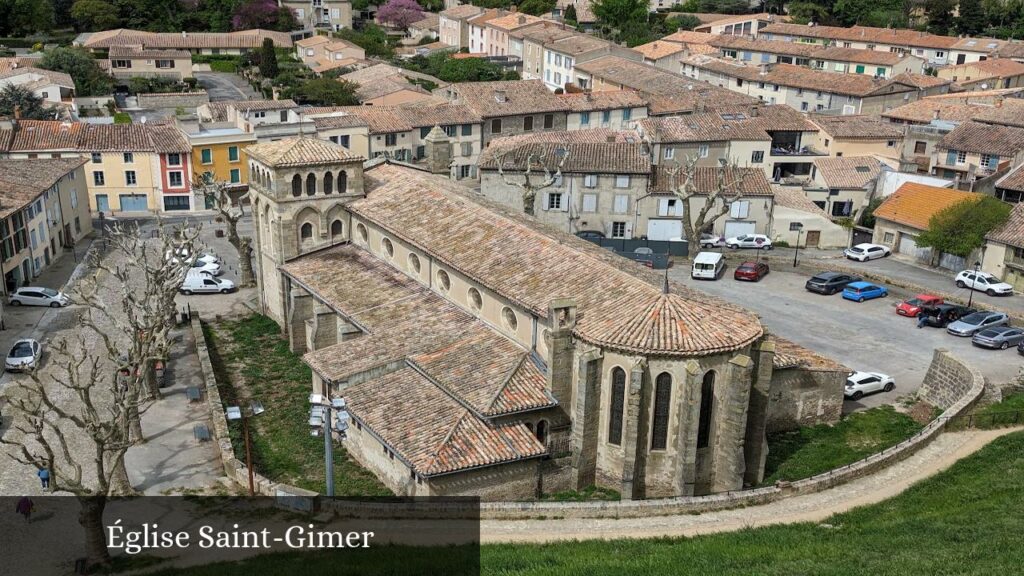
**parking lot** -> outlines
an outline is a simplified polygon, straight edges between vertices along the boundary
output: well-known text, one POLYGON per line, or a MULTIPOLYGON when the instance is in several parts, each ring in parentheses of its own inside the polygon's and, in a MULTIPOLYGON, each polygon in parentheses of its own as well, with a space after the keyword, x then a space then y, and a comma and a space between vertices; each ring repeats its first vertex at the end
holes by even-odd
POLYGON ((897 386, 895 392, 870 395, 857 402, 846 401, 845 411, 893 403, 901 396, 915 393, 921 385, 935 348, 945 348, 977 369, 994 382, 1006 382, 1015 378, 1024 358, 1014 350, 996 351, 974 347, 968 338, 958 338, 947 334, 944 329, 932 328, 917 329, 915 320, 896 315, 894 307, 900 300, 892 296, 860 303, 843 300, 840 295, 823 296, 806 291, 803 286, 808 276, 777 269, 757 283, 733 281, 731 267, 719 281, 699 281, 690 279, 688 264, 672 267, 670 274, 674 280, 741 305, 758 314, 769 331, 839 361, 852 370, 880 372, 893 376, 897 386))

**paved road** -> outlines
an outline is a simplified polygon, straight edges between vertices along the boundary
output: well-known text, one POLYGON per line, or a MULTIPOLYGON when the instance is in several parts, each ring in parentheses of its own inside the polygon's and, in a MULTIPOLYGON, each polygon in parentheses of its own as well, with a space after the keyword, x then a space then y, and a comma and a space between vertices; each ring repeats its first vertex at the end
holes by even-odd
POLYGON ((870 395, 857 402, 846 401, 846 411, 896 402, 897 397, 914 393, 921 385, 935 348, 946 348, 997 382, 1007 382, 1014 378, 1024 359, 1013 350, 994 351, 973 347, 969 340, 954 337, 937 328, 917 329, 913 320, 895 314, 896 299, 888 298, 859 303, 843 300, 840 295, 822 296, 808 292, 803 288, 807 276, 777 269, 758 283, 739 282, 732 279, 732 270, 728 268, 723 279, 712 282, 691 280, 687 267, 677 266, 669 271, 673 279, 741 305, 760 315, 765 326, 772 332, 840 362, 854 370, 882 372, 894 376, 897 386, 895 392, 870 395))
POLYGON ((235 73, 213 72, 197 72, 195 75, 199 84, 207 91, 210 101, 237 100, 260 98, 245 79, 235 73))

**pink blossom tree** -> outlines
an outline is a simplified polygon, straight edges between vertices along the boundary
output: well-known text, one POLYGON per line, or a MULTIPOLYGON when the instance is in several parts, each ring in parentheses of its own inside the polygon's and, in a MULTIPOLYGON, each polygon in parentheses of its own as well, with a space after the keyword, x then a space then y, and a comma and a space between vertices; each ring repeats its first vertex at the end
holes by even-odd
POLYGON ((377 12, 377 19, 381 22, 400 29, 404 29, 414 22, 423 19, 423 8, 418 4, 416 0, 389 0, 386 4, 380 7, 377 12))
POLYGON ((249 0, 239 5, 232 18, 232 27, 236 30, 243 30, 259 28, 280 31, 291 31, 300 27, 294 13, 290 8, 279 6, 275 0, 249 0))

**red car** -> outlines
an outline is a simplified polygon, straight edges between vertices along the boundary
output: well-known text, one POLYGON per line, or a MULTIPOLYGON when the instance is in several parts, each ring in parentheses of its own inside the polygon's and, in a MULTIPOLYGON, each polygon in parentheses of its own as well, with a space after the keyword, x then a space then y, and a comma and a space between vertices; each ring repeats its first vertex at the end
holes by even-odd
POLYGON ((769 273, 769 268, 767 264, 762 262, 744 262, 735 269, 734 275, 734 279, 738 280, 751 281, 756 282, 769 273))
POLYGON ((914 298, 904 301, 897 305, 896 310, 897 314, 909 317, 917 317, 923 307, 930 307, 945 303, 943 299, 934 295, 922 294, 917 294, 914 298))

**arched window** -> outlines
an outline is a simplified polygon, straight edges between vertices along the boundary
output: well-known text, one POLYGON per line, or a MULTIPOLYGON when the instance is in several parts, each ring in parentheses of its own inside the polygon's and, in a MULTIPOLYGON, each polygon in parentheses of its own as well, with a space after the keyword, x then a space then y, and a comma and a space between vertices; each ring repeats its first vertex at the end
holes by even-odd
POLYGON ((548 424, 546 420, 540 420, 537 424, 536 431, 535 435, 537 439, 542 445, 546 445, 547 436, 548 430, 548 424))
POLYGON ((346 193, 347 189, 347 172, 341 171, 338 175, 338 192, 342 194, 346 193))
POLYGON ((366 243, 368 239, 368 231, 365 225, 361 223, 357 223, 357 232, 361 241, 366 243))
POLYGON ((419 274, 421 270, 421 265, 419 257, 414 253, 410 253, 408 256, 408 261, 409 267, 414 273, 419 274))
POLYGON ((309 197, 316 193, 316 178, 314 174, 310 173, 306 179, 306 193, 309 197))
POLYGON ((332 238, 334 237, 343 235, 344 229, 344 225, 341 219, 337 219, 332 222, 330 230, 332 238))
POLYGON ((470 287, 468 291, 468 295, 470 304, 473 310, 480 310, 482 306, 482 296, 478 289, 474 287, 470 287))
POLYGON ((302 240, 312 239, 313 233, 313 227, 311 223, 306 223, 301 226, 300 231, 300 236, 302 240))
POLYGON ((508 307, 504 307, 502 311, 502 317, 507 328, 512 331, 516 331, 518 326, 518 321, 517 316, 513 310, 508 307))
POLYGON ((655 389, 653 423, 651 445, 651 450, 665 450, 667 442, 672 379, 670 374, 663 372, 657 376, 655 383, 655 389))
POLYGON ((256 168, 254 164, 251 164, 250 167, 251 172, 250 174, 250 178, 252 181, 256 181, 256 168))
POLYGON ((325 194, 331 194, 333 191, 333 187, 334 181, 332 173, 328 172, 324 175, 323 188, 325 194))
POLYGON ((701 401, 698 426, 697 443, 697 448, 704 448, 708 446, 710 441, 711 424, 713 415, 714 401, 714 383, 716 375, 714 371, 709 371, 704 375, 702 384, 701 395, 701 401))
POLYGON ((451 285, 450 277, 446 271, 442 270, 438 270, 436 274, 438 285, 442 292, 446 292, 450 289, 451 285))
POLYGON ((300 175, 297 174, 293 176, 292 183, 292 195, 296 197, 301 196, 302 190, 302 179, 300 175))
POLYGON ((394 246, 391 240, 386 237, 382 239, 381 244, 383 250, 389 259, 394 256, 394 246))
POLYGON ((608 438, 609 443, 615 445, 621 445, 626 376, 625 372, 622 368, 616 367, 612 370, 612 378, 609 421, 608 438))

